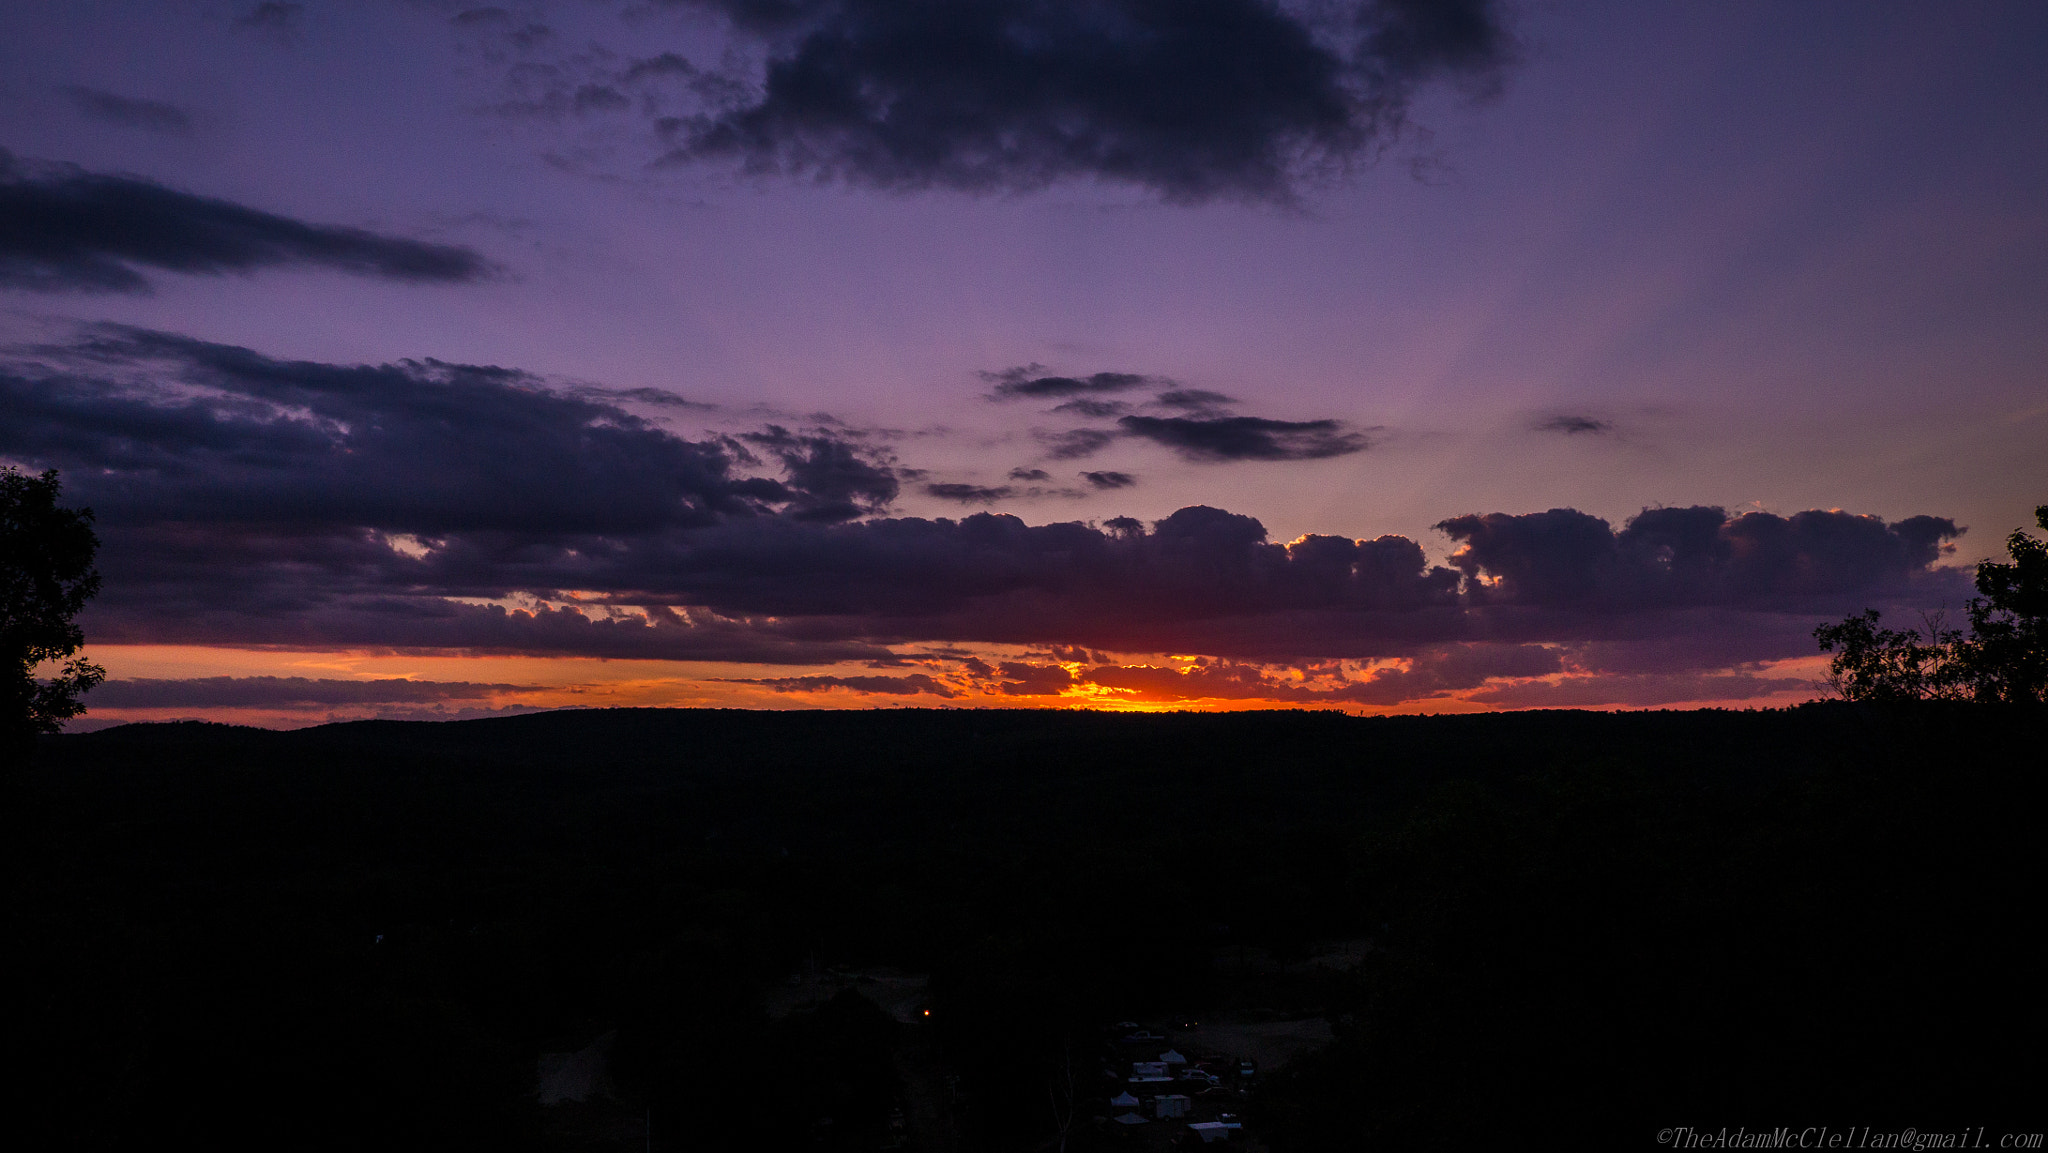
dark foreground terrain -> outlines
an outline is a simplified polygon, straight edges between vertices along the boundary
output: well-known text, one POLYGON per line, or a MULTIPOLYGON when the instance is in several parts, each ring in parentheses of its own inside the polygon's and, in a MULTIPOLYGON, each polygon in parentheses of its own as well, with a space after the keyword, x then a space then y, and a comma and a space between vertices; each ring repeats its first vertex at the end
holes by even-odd
POLYGON ((1246 1143, 1289 1151, 1460 1146, 1500 1135, 1651 1148, 1661 1127, 2042 1126, 2043 727, 2038 716, 1967 707, 1890 712, 1827 704, 1774 713, 1536 714, 1370 720, 1306 713, 1153 716, 981 711, 830 712, 588 711, 444 724, 363 722, 281 733, 198 724, 132 726, 45 741, 32 772, 6 783, 8 1018, 16 1067, 7 1129, 27 1148, 453 1148, 858 1149, 914 1149, 1038 1149, 1139 1147, 1136 1127, 1103 1124, 1107 1022, 1178 1026, 1194 1014, 1311 1022, 1335 1039, 1239 1094, 1246 1143), (885 966, 931 977, 908 1025, 854 994, 771 1016, 794 975, 885 966), (535 1094, 541 1054, 606 1049, 610 1094, 545 1108, 535 1094), (1349 968, 1308 963, 1334 942, 1353 942, 1349 968))

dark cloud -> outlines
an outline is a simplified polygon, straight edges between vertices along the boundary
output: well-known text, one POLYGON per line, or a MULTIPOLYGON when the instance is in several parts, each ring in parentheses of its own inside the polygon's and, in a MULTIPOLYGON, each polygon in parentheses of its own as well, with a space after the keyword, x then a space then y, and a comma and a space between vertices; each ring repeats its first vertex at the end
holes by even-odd
POLYGON ((1173 389, 1158 394, 1153 402, 1161 406, 1185 410, 1206 412, 1216 410, 1223 406, 1237 403, 1237 399, 1218 392, 1199 389, 1173 389))
POLYGON ((95 174, 68 165, 28 165, 0 149, 0 286, 42 291, 141 292, 149 287, 135 265, 189 274, 249 273, 261 268, 291 265, 324 267, 401 281, 469 283, 492 274, 491 264, 473 250, 382 235, 358 229, 310 224, 223 201, 196 196, 136 178, 95 174))
POLYGON ((989 398, 997 401, 1025 398, 1053 398, 1126 391, 1155 383, 1158 378, 1137 374, 1117 372, 1100 372, 1084 377, 1044 375, 1044 365, 1034 364, 995 372, 978 373, 983 380, 996 385, 989 398))
POLYGON ((1705 701, 1749 700, 1815 688, 1811 681, 1799 678, 1769 677, 1747 672, 1725 673, 1659 673, 1566 677, 1553 681, 1533 681, 1489 686, 1466 697, 1474 702, 1506 708, 1580 708, 1610 706, 1647 707, 1705 701))
POLYGON ((865 694, 882 695, 929 695, 950 699, 959 696, 958 692, 925 674, 911 674, 903 676, 806 676, 749 680, 732 679, 728 683, 755 684, 785 693, 825 691, 839 689, 865 694))
POLYGON ((788 478, 785 514, 799 520, 833 522, 848 520, 884 510, 898 495, 900 485, 892 469, 843 439, 821 434, 796 436, 780 426, 770 425, 764 432, 743 434, 742 439, 767 449, 780 460, 788 478))
POLYGON ((1523 515, 1491 514, 1455 517, 1436 526, 1461 544, 1449 563, 1467 576, 1466 595, 1476 603, 1558 606, 1581 604, 1653 606, 1781 602, 1848 591, 1893 589, 1940 558, 1944 544, 1962 533, 1951 520, 1922 516, 1888 524, 1877 517, 1816 509, 1783 517, 1758 511, 1730 517, 1719 507, 1645 509, 1617 534, 1605 520, 1565 508, 1523 515))
POLYGON ((577 87, 572 98, 572 109, 579 114, 619 111, 631 107, 632 100, 621 91, 607 85, 587 83, 577 87))
POLYGON ((717 411, 720 405, 690 400, 670 391, 650 387, 612 388, 585 385, 567 390, 570 394, 605 401, 630 401, 655 407, 705 411, 717 411))
POLYGON ((1008 475, 1010 479, 1027 482, 1047 482, 1051 481, 1051 475, 1043 469, 1030 469, 1019 467, 1011 469, 1008 475))
POLYGON ((531 690, 531 686, 461 682, 438 682, 401 679, 355 680, 265 676, 235 677, 219 676, 187 679, 126 678, 107 681, 93 692, 94 708, 246 708, 431 702, 485 699, 499 694, 531 690))
POLYGON ((1298 8, 1252 0, 693 0, 727 15, 738 30, 761 37, 770 54, 757 99, 689 121, 671 160, 736 160, 744 169, 893 189, 1032 190, 1075 177, 1140 186, 1176 203, 1226 198, 1285 201, 1305 176, 1367 157, 1399 129, 1416 85, 1442 77, 1487 83, 1510 55, 1510 40, 1490 0, 1348 0, 1298 8))
POLYGON ((1604 434, 1614 431, 1614 425, 1606 420, 1580 415, 1558 415, 1538 422, 1534 427, 1537 431, 1557 432, 1568 435, 1585 434, 1604 434))
POLYGON ((303 4, 268 0, 264 0, 235 21, 236 26, 258 33, 281 43, 288 43, 303 29, 305 8, 303 4))
POLYGON ((168 135, 189 135, 193 128, 192 116, 170 103, 128 97, 87 87, 71 86, 63 90, 82 113, 105 122, 168 135))
POLYGON ((450 17, 450 22, 459 27, 469 27, 510 24, 513 18, 510 12, 503 8, 492 6, 463 10, 450 17))
POLYGON ((1115 471, 1089 471, 1078 474, 1096 489, 1111 490, 1132 487, 1137 483, 1137 478, 1131 474, 1115 471))
POLYGON ((1313 460, 1356 453, 1369 447, 1366 437, 1336 420, 1284 421, 1242 416, 1192 417, 1125 416, 1117 422, 1125 433, 1170 447, 1187 460, 1203 462, 1313 460))
POLYGON ((1013 696, 1056 696, 1076 684, 1075 678, 1070 671, 1060 665, 1036 665, 1025 662, 1001 662, 1000 669, 1003 680, 999 687, 1001 694, 1013 696))
POLYGON ((1116 439, 1116 434, 1103 430, 1081 429, 1057 434, 1044 434, 1042 438, 1048 446, 1046 456, 1058 460, 1082 459, 1093 455, 1105 448, 1116 439))
POLYGON ((787 482, 739 477, 731 448, 680 439, 610 404, 550 391, 537 379, 513 370, 427 361, 360 367, 269 359, 249 350, 140 330, 107 326, 0 373, 0 390, 8 415, 0 430, 0 453, 62 460, 70 470, 97 473, 87 485, 103 522, 183 521, 289 524, 299 529, 369 526, 432 537, 463 531, 534 533, 633 531, 785 506, 808 518, 889 485, 842 446, 772 428, 758 438, 788 466, 787 482))
POLYGON ((1424 650, 1400 665, 1381 666, 1356 679, 1338 668, 1315 675, 1226 660, 1203 659, 1186 668, 1102 665, 1090 670, 1081 678, 1087 683, 1124 690, 1149 701, 1175 701, 1204 699, 1267 700, 1299 704, 1354 705, 1391 705, 1475 688, 1495 679, 1542 677, 1562 668, 1557 651, 1538 645, 1465 645, 1424 650))
POLYGON ((1087 398, 1078 398, 1058 405, 1049 411, 1054 413, 1075 415, 1092 419, 1105 419, 1119 415, 1129 410, 1130 406, 1127 402, 1102 400, 1087 398))
POLYGON ((1095 668, 1096 683, 1158 693, 1267 693, 1270 700, 1367 704, 1432 697, 1506 679, 1721 670, 1811 653, 1812 624, 1866 606, 1960 604, 1969 581, 1938 562, 1960 529, 1939 517, 1894 520, 1830 511, 1731 514, 1714 507, 1646 509, 1620 527, 1578 511, 1456 516, 1440 526, 1458 548, 1447 566, 1432 566, 1416 540, 1308 535, 1281 545, 1254 518, 1196 505, 1156 521, 1039 524, 985 511, 957 519, 883 516, 901 470, 847 435, 772 427, 742 436, 687 440, 595 393, 564 391, 514 369, 423 361, 359 367, 285 360, 169 334, 106 326, 0 358, 0 459, 64 470, 68 497, 97 509, 105 586, 86 624, 96 643, 176 643, 633 657, 804 665, 903 661, 892 645, 1015 645, 1095 668), (1206 653, 1205 671, 1126 672, 1102 653, 1206 653), (1284 673, 1277 666, 1334 660, 1375 662, 1366 671, 1284 673))
POLYGON ((972 504, 973 503, 987 504, 1011 497, 1017 493, 1012 486, 984 486, 962 483, 934 483, 925 485, 924 489, 927 494, 938 498, 972 504))

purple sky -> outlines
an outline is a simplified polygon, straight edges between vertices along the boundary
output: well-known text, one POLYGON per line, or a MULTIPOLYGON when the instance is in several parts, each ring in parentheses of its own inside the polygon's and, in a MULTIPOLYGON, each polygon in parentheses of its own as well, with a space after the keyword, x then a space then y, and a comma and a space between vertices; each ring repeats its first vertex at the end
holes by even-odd
POLYGON ((307 3, 27 3, 0 10, 0 461, 64 470, 68 493, 100 510, 107 589, 86 625, 116 678, 95 716, 205 715, 286 723, 376 712, 588 703, 1292 703, 1364 708, 1787 701, 1811 694, 1813 623, 1866 605, 1960 608, 1968 583, 1943 568, 1994 556, 2048 488, 2048 11, 2036 4, 1259 3, 1255 1, 753 0, 307 3), (1265 539, 1405 537, 1420 553, 1397 574, 1275 549, 1171 514, 1192 505, 1257 519, 1265 539), (1693 525, 1702 560, 1629 518, 1657 507, 1721 509, 1693 525), (1086 535, 993 543, 960 519, 985 510, 1086 535), (1455 521, 1559 509, 1608 522, 1596 541, 1565 519, 1455 521), (457 687, 400 691, 316 686, 398 676, 457 687))

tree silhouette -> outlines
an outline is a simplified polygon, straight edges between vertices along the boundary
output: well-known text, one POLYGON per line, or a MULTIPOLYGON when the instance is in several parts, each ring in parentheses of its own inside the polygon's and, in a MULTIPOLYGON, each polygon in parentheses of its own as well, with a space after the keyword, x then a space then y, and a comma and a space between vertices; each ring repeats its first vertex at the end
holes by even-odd
MULTIPOLYGON (((1883 629, 1881 613, 1873 609, 1814 629, 1821 651, 1831 653, 1828 682, 1845 699, 1884 703, 1918 700, 1967 700, 1988 703, 2041 703, 2048 700, 2048 544, 2017 528, 2007 540, 2011 563, 1985 561, 1977 567, 1975 583, 1980 595, 1968 604, 1969 631, 1947 627, 1939 613, 1924 618, 1924 631, 1883 629)), ((2038 525, 2048 531, 2048 504, 2034 510, 2038 525)))
MULTIPOLYGON (((2048 699, 2048 543, 2017 528, 2007 540, 2011 563, 1984 562, 1977 569, 1976 586, 1982 597, 1970 603, 1971 638, 1967 644, 1966 663, 1975 670, 1979 698, 2015 702, 2041 702, 2048 699)), ((2048 532, 2048 504, 2035 508, 2036 525, 2048 532)))
POLYGON ((0 663, 0 756, 11 762, 24 762, 36 734, 56 732, 64 721, 85 711, 79 697, 104 679, 104 669, 75 656, 85 639, 73 618, 101 584, 92 562, 98 545, 90 509, 66 509, 57 504, 60 487, 55 469, 33 477, 10 466, 0 470, 0 663), (34 674, 38 666, 49 661, 65 661, 57 676, 42 680, 34 674))

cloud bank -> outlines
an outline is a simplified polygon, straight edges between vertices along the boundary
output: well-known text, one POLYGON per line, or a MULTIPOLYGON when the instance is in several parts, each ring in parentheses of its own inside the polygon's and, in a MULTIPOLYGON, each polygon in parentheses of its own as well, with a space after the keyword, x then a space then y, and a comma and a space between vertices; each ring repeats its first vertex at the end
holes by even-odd
MULTIPOLYGON (((891 516, 904 468, 835 432, 770 427, 692 440, 625 411, 599 391, 556 388, 519 370, 428 361, 356 366, 271 359, 251 350, 129 328, 100 327, 0 358, 0 459, 65 471, 68 496, 98 511, 106 585, 87 622, 95 641, 712 660, 780 666, 923 661, 908 645, 1008 646, 1091 654, 1070 662, 1008 661, 986 691, 1021 697, 1091 685, 1168 699, 1204 697, 1369 705, 1484 691, 1500 700, 1576 699, 1573 677, 1635 678, 1638 695, 1658 690, 1654 676, 1758 676, 1763 662, 1810 654, 1813 623, 1870 605, 1960 603, 1969 582, 1939 562, 1961 528, 1937 516, 1888 520, 1841 511, 1735 513, 1713 506, 1646 509, 1619 525, 1574 509, 1459 514, 1437 526, 1455 550, 1434 565, 1418 540, 1309 535, 1282 544, 1256 518, 1196 505, 1159 519, 1037 524, 986 511, 957 519, 891 516), (1199 653, 1210 663, 1185 668, 1103 655, 1199 653)), ((881 681, 762 678, 776 691, 882 692, 881 681)), ((1126 475, 1082 474, 1098 491, 1122 488, 1126 475)))

